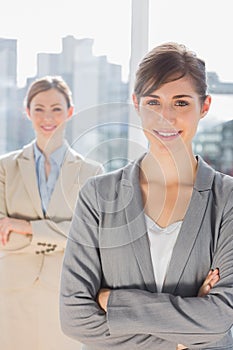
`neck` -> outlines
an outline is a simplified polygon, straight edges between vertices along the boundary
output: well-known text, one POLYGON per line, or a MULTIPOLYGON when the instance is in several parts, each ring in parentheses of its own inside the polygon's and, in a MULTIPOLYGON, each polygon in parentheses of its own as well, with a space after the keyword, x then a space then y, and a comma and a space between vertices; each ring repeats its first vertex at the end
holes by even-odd
POLYGON ((166 154, 159 155, 154 153, 150 149, 149 151, 142 161, 141 165, 142 167, 142 176, 146 182, 156 182, 168 186, 178 184, 193 185, 196 175, 197 161, 192 151, 183 151, 170 152, 166 154))
POLYGON ((61 147, 63 145, 64 141, 63 139, 53 138, 53 137, 48 140, 48 139, 37 138, 36 141, 38 147, 45 156, 48 157, 57 149, 61 147))

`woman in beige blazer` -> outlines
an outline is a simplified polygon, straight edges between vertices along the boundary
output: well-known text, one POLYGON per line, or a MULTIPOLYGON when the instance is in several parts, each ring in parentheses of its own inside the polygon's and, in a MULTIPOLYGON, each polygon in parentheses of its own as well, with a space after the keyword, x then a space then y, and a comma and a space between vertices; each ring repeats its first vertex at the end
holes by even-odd
POLYGON ((88 178, 102 172, 102 167, 96 162, 85 159, 73 150, 64 139, 65 124, 71 117, 73 113, 73 107, 71 93, 66 83, 59 77, 44 77, 32 83, 28 91, 26 99, 26 110, 35 131, 36 139, 21 150, 15 151, 0 157, 0 318, 1 348, 5 350, 23 349, 28 350, 61 350, 78 349, 78 345, 60 332, 58 306, 58 295, 61 264, 78 191, 88 178))
POLYGON ((82 342, 84 350, 131 350, 135 349, 148 350, 202 349, 233 350, 231 330, 233 322, 233 178, 214 170, 199 156, 193 153, 192 141, 200 121, 208 112, 212 100, 207 91, 205 62, 185 47, 176 43, 166 43, 154 48, 144 58, 137 69, 133 101, 149 145, 148 150, 136 160, 121 169, 88 180, 79 193, 65 254, 61 282, 61 323, 63 331, 72 338, 82 342), (220 278, 207 295, 200 297, 198 291, 210 269, 219 269, 220 278))

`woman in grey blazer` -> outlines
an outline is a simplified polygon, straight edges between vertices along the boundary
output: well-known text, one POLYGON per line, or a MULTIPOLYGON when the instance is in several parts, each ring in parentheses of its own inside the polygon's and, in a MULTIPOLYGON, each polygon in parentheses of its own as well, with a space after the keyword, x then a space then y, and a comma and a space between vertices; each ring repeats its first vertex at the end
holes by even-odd
POLYGON ((33 82, 28 91, 26 99, 26 108, 28 116, 31 120, 36 134, 36 140, 19 150, 0 156, 0 330, 1 334, 0 339, 1 348, 5 350, 23 349, 28 350, 49 350, 53 349, 62 350, 79 349, 78 344, 64 335, 60 329, 59 319, 58 296, 61 266, 68 233, 78 191, 87 178, 102 171, 100 164, 85 159, 71 148, 64 138, 65 122, 70 119, 73 113, 73 104, 70 90, 66 83, 59 77, 45 77, 33 82))
POLYGON ((61 283, 60 309, 61 325, 64 332, 69 336, 82 342, 85 350, 110 349, 198 349, 233 349, 231 330, 233 319, 233 178, 216 171, 193 153, 192 144, 199 122, 208 112, 212 99, 207 93, 205 62, 185 47, 176 43, 166 43, 155 48, 146 55, 138 67, 133 97, 134 105, 141 120, 143 130, 149 142, 148 151, 138 159, 119 170, 88 180, 80 193, 72 223, 64 259, 61 283), (202 295, 197 293, 210 269, 219 269, 220 281, 215 274, 208 293, 202 295))

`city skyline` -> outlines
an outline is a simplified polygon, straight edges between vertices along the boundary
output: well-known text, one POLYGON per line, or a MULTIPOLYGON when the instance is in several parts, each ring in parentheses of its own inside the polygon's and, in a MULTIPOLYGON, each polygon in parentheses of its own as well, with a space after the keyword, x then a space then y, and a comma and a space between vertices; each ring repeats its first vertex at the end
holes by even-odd
MULTIPOLYGON (((62 52, 57 54, 51 53, 38 53, 37 71, 35 76, 28 78, 27 87, 34 78, 43 76, 47 74, 55 74, 63 76, 70 86, 73 92, 74 104, 77 108, 75 114, 79 118, 72 118, 72 126, 70 123, 68 130, 70 139, 81 153, 85 154, 98 149, 92 145, 103 145, 105 151, 97 152, 98 156, 107 156, 107 164, 111 167, 119 166, 120 157, 117 157, 117 164, 108 161, 112 157, 112 146, 116 146, 111 141, 115 138, 124 141, 124 147, 125 151, 128 145, 127 138, 128 132, 126 127, 130 108, 128 84, 121 80, 121 65, 109 63, 106 56, 95 56, 92 51, 93 39, 84 40, 76 39, 72 36, 67 36, 62 41, 62 52), (113 135, 112 124, 116 121, 114 129, 117 134, 113 135), (104 123, 105 127, 98 128, 94 127, 104 123), (106 142, 110 142, 109 147, 105 148, 106 142), (107 117, 107 124, 103 118, 107 117), (116 105, 116 101, 121 103, 116 105)), ((16 87, 16 40, 1 40, 1 79, 3 88, 1 96, 2 111, 1 116, 1 153, 18 148, 33 138, 33 133, 31 129, 24 128, 25 123, 30 123, 27 119, 23 117, 23 101, 27 88, 16 87)), ((209 113, 200 123, 199 130, 202 134, 211 129, 220 126, 225 122, 233 120, 232 110, 233 96, 233 83, 223 83, 214 72, 210 75, 212 87, 215 92, 209 113), (219 87, 219 95, 215 87, 219 87)), ((116 148, 122 153, 122 149, 118 144, 116 148)), ((206 145, 214 150, 217 147, 206 145)))
MULTIPOLYGON (((0 18, 0 38, 17 39, 18 45, 18 77, 20 86, 25 81, 25 77, 34 75, 36 71, 36 56, 38 52, 50 52, 59 53, 61 49, 61 38, 71 35, 78 39, 85 38, 94 38, 93 55, 106 55, 111 63, 116 63, 122 66, 124 80, 127 79, 129 67, 130 51, 131 0, 101 0, 97 2, 93 0, 69 0, 59 4, 54 0, 49 1, 41 0, 37 7, 33 2, 8 0, 1 11, 0 18)), ((174 3, 167 0, 160 1, 150 0, 149 48, 165 41, 177 41, 186 45, 205 59, 208 71, 214 71, 218 73, 221 81, 233 81, 233 72, 232 67, 233 53, 228 42, 229 33, 231 33, 231 11, 229 1, 223 0, 221 4, 216 0, 196 1, 191 8, 185 0, 178 0, 174 3)))
MULTIPOLYGON (((111 64, 116 64, 120 66, 121 66, 122 72, 124 68, 123 65, 110 61, 107 55, 103 54, 101 55, 95 54, 94 50, 94 46, 95 42, 93 38, 77 38, 72 35, 68 35, 66 36, 61 38, 60 49, 58 52, 52 52, 48 51, 44 52, 37 52, 36 55, 35 66, 35 70, 33 70, 33 74, 29 75, 25 75, 18 85, 19 89, 21 87, 25 87, 27 79, 32 78, 39 72, 37 72, 38 66, 38 57, 42 54, 57 54, 57 55, 61 54, 62 50, 62 44, 63 40, 69 37, 71 37, 75 40, 81 40, 79 41, 85 40, 89 40, 93 41, 92 49, 92 53, 94 57, 106 57, 107 61, 111 64)), ((232 81, 228 80, 226 81, 222 80, 217 71, 208 71, 207 69, 207 74, 213 75, 216 80, 215 82, 219 84, 220 85, 229 85, 232 91, 233 91, 233 79, 232 77, 232 81)), ((122 75, 122 81, 127 82, 128 82, 128 77, 124 76, 124 72, 122 75)), ((17 44, 17 39, 9 38, 0 38, 0 40, 15 40, 17 44)), ((217 93, 223 94, 224 92, 216 92, 217 93)), ((209 91, 212 93, 216 93, 214 92, 216 91, 209 91)), ((18 77, 18 71, 17 73, 17 79, 18 77)), ((226 92, 227 93, 233 93, 231 92, 226 92)))
POLYGON ((120 0, 116 1, 102 0, 99 1, 91 0, 82 1, 78 0, 67 0, 63 2, 41 0, 36 7, 35 3, 24 0, 17 2, 13 0, 8 0, 1 11, 0 18, 0 38, 17 39, 18 43, 18 71, 19 85, 22 86, 25 81, 25 77, 35 75, 36 71, 36 56, 38 52, 47 52, 60 53, 62 38, 72 34, 76 39, 90 38, 94 39, 93 53, 96 55, 106 55, 111 63, 116 63, 122 65, 124 70, 124 76, 127 76, 129 56, 130 54, 130 0, 120 0), (115 30, 121 23, 125 23, 124 30, 119 31, 115 30))

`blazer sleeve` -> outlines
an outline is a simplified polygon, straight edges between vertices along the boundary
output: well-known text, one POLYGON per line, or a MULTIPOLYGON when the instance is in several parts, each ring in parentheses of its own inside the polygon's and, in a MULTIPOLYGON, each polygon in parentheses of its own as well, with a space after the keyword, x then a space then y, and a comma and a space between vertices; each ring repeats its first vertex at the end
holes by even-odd
POLYGON ((109 330, 111 335, 129 334, 133 331, 148 334, 153 334, 166 340, 184 344, 189 347, 196 348, 205 347, 212 343, 221 339, 230 329, 233 323, 233 218, 233 193, 231 192, 225 205, 220 226, 218 240, 212 263, 213 268, 219 268, 220 274, 220 280, 214 287, 206 297, 183 297, 166 294, 156 294, 145 291, 137 290, 112 290, 108 302, 107 314, 109 330), (123 326, 127 323, 127 327, 123 326))
POLYGON ((50 242, 56 242, 59 246, 61 248, 65 248, 66 242, 68 235, 71 223, 71 220, 63 220, 59 222, 56 222, 52 220, 46 219, 40 219, 38 220, 31 220, 30 222, 32 226, 32 239, 31 243, 33 244, 37 244, 37 242, 43 242, 41 241, 50 242))
MULTIPOLYGON (((100 219, 100 215, 95 193, 94 179, 90 179, 79 193, 79 198, 77 204, 70 231, 65 252, 61 277, 60 300, 60 318, 62 330, 66 335, 83 343, 92 345, 96 349, 123 349, 121 350, 151 348, 164 350, 176 348, 176 344, 171 340, 164 340, 156 336, 148 334, 137 334, 133 329, 125 335, 119 334, 109 334, 108 326, 105 312, 99 306, 96 301, 96 297, 99 290, 102 286, 101 283, 102 279, 101 266, 98 244, 98 228, 100 219)), ((127 327, 127 323, 124 321, 124 326, 127 327)))
MULTIPOLYGON (((57 245, 57 249, 65 250, 66 242, 70 228, 71 222, 71 217, 69 218, 56 217, 55 219, 51 218, 38 218, 32 219, 29 214, 26 220, 30 221, 32 228, 32 234, 23 235, 13 232, 10 233, 8 243, 4 246, 0 245, 0 250, 17 250, 26 246, 30 244, 36 245, 40 242, 52 243, 57 245)), ((8 216, 6 205, 6 174, 4 165, 2 159, 0 162, 0 219, 8 216)), ((82 172, 82 181, 85 181, 87 178, 104 172, 103 166, 99 163, 92 161, 84 162, 85 166, 82 172)))
POLYGON ((5 195, 6 197, 5 190, 5 173, 4 169, 2 165, 2 163, 0 160, 0 219, 6 216, 7 208, 6 210, 6 206, 5 195))
MULTIPOLYGON (((31 244, 32 234, 22 235, 17 234, 19 233, 11 232, 9 236, 9 239, 5 247, 0 242, 0 251, 5 250, 16 250, 21 249, 31 244)), ((2 160, 0 160, 0 219, 1 219, 7 216, 6 199, 5 175, 5 169, 4 169, 2 160)))

